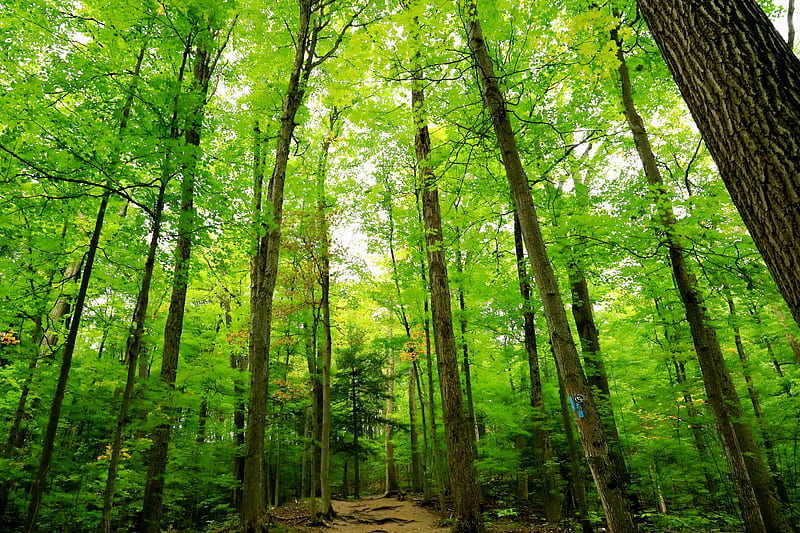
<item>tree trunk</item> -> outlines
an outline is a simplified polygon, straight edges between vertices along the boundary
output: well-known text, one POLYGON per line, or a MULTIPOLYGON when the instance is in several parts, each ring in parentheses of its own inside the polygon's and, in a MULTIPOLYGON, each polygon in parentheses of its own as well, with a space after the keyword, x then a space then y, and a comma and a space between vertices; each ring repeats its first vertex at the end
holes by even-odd
POLYGON ((531 442, 537 477, 541 482, 537 484, 540 499, 544 506, 547 522, 554 525, 560 521, 562 512, 557 470, 554 462, 550 431, 547 426, 548 415, 544 399, 539 366, 539 360, 536 336, 534 311, 531 301, 531 289, 525 264, 526 260, 519 221, 515 213, 514 222, 514 237, 520 293, 522 298, 524 344, 528 358, 529 374, 531 386, 530 399, 533 427, 531 442))
MULTIPOLYGON (((409 368, 408 391, 409 417, 412 477, 411 475, 411 487, 413 492, 418 493, 423 490, 423 483, 421 459, 419 443, 417 412, 416 387, 416 367, 412 359, 409 368)), ((412 356, 417 357, 415 352, 412 356)))
MULTIPOLYGON (((587 282, 582 269, 573 252, 573 259, 568 267, 570 287, 572 298, 572 312, 581 344, 583 359, 587 369, 587 376, 588 382, 594 393, 609 445, 609 453, 617 469, 624 477, 626 485, 630 485, 631 481, 621 444, 611 401, 610 390, 607 374, 600 346, 598 330, 594 320, 593 310, 587 282)), ((630 495, 633 512, 638 512, 640 508, 638 495, 631 491, 630 495)))
MULTIPOLYGON (((317 213, 320 225, 318 235, 320 239, 320 262, 319 271, 321 290, 320 304, 322 315, 322 345, 321 349, 322 369, 322 411, 320 475, 321 501, 320 516, 328 519, 333 517, 335 513, 332 504, 332 490, 330 478, 331 448, 330 441, 332 420, 331 377, 332 351, 332 330, 330 306, 330 261, 331 239, 328 215, 329 204, 326 195, 326 179, 329 149, 332 139, 336 137, 339 130, 338 123, 340 116, 338 111, 334 108, 329 117, 329 130, 326 139, 323 143, 317 175, 317 213)), ((358 428, 356 425, 354 435, 355 458, 354 463, 354 492, 357 499, 359 488, 359 467, 357 443, 358 428)), ((353 395, 354 414, 357 400, 354 388, 353 395)))
MULTIPOLYGON (((149 302, 150 287, 154 270, 156 255, 161 232, 165 193, 171 172, 171 153, 169 149, 164 158, 160 183, 153 213, 152 232, 148 250, 145 260, 141 282, 127 339, 124 359, 127 366, 126 380, 111 449, 103 500, 102 520, 104 533, 112 533, 112 516, 118 470, 124 435, 132 402, 139 357, 142 350, 142 341, 149 302)), ((123 128, 127 128, 127 122, 146 49, 142 47, 139 54, 134 72, 134 79, 122 114, 123 118, 120 128, 120 141, 123 128)), ((168 137, 173 141, 179 139, 178 118, 178 90, 173 98, 173 110, 168 137)), ((182 84, 187 55, 184 55, 178 78, 178 87, 182 84)))
MULTIPOLYGON (((200 158, 200 144, 203 119, 210 81, 214 66, 210 50, 199 45, 194 54, 192 92, 196 99, 195 107, 191 109, 184 137, 184 143, 188 152, 182 166, 180 218, 178 224, 179 233, 175 248, 175 262, 171 298, 164 333, 164 345, 162 356, 161 379, 169 391, 173 391, 175 385, 189 279, 192 242, 192 236, 196 228, 194 201, 197 168, 200 158)), ((171 406, 166 403, 162 405, 164 418, 153 430, 152 441, 141 516, 141 530, 146 533, 159 533, 163 508, 164 475, 166 470, 171 424, 171 406)))
POLYGON ((30 490, 31 498, 29 503, 25 525, 25 532, 32 533, 35 529, 36 521, 40 507, 47 474, 55 445, 55 439, 75 348, 92 270, 101 235, 109 199, 110 192, 106 192, 102 197, 96 218, 95 224, 85 259, 85 264, 81 282, 74 306, 74 311, 70 321, 69 331, 65 342, 59 375, 50 410, 50 414, 45 432, 38 468, 30 490))
POLYGON ((611 39, 616 42, 623 107, 648 182, 653 193, 653 201, 660 224, 665 230, 670 261, 676 285, 685 309, 686 320, 689 324, 695 349, 704 379, 709 405, 715 417, 740 501, 746 530, 750 532, 766 531, 773 532, 789 532, 789 524, 781 514, 780 505, 771 486, 771 478, 763 462, 749 426, 743 421, 740 401, 730 376, 715 330, 710 324, 695 278, 689 274, 685 259, 685 252, 678 236, 676 219, 641 117, 636 110, 632 95, 631 82, 617 29, 611 29, 611 39))
POLYGON ((470 0, 467 11, 467 28, 469 45, 484 94, 484 102, 490 113, 519 220, 525 245, 542 301, 559 373, 573 405, 580 437, 607 518, 609 530, 613 533, 634 532, 638 530, 630 505, 624 473, 619 471, 609 452, 609 446, 592 392, 586 379, 572 335, 556 279, 548 257, 525 172, 520 158, 503 95, 499 87, 481 30, 475 2, 470 0))
POLYGON ((559 393, 560 407, 569 461, 569 484, 577 518, 581 525, 582 533, 593 533, 594 529, 589 519, 588 508, 588 496, 587 485, 573 430, 571 411, 568 400, 568 395, 565 389, 563 381, 559 375, 559 393))
POLYGON ((421 178, 423 214, 426 238, 434 338, 437 351, 437 362, 443 406, 448 461, 450 466, 455 511, 453 533, 483 533, 485 529, 481 513, 479 493, 473 461, 470 428, 464 415, 462 394, 455 343, 448 277, 444 253, 440 210, 436 178, 430 163, 430 143, 420 71, 416 70, 412 82, 412 114, 416 131, 415 138, 416 160, 421 178))
POLYGON ((281 116, 274 165, 268 189, 267 202, 271 217, 259 217, 256 226, 258 237, 256 251, 251 264, 251 297, 249 353, 251 375, 245 451, 245 464, 241 518, 243 529, 249 533, 260 533, 266 530, 264 519, 266 509, 263 464, 265 427, 273 300, 278 270, 285 179, 296 115, 304 99, 308 79, 312 67, 316 42, 315 34, 311 29, 312 0, 299 0, 299 26, 295 39, 295 55, 281 116))
POLYGON ((387 421, 385 425, 385 449, 386 457, 385 480, 385 492, 397 491, 399 489, 397 477, 397 471, 394 456, 394 449, 392 441, 393 433, 393 425, 391 419, 394 409, 394 399, 395 361, 393 352, 389 348, 389 359, 388 386, 386 402, 386 412, 385 417, 387 421))
POLYGON ((800 84, 800 62, 755 0, 710 0, 703 2, 684 0, 638 0, 639 7, 705 140, 731 196, 789 307, 795 320, 800 324, 800 255, 797 244, 800 240, 800 84))
POLYGON ((103 533, 112 533, 112 519, 113 501, 115 494, 116 482, 124 434, 129 418, 130 407, 132 402, 139 356, 141 352, 145 321, 149 302, 149 293, 161 229, 166 181, 162 179, 154 211, 151 240, 145 261, 142 279, 134 311, 126 347, 125 358, 127 365, 126 381, 122 396, 109 463, 103 501, 103 533))
POLYGON ((775 448, 761 404, 759 395, 752 376, 749 360, 742 341, 735 304, 732 296, 727 292, 726 298, 729 309, 731 324, 733 330, 736 349, 742 365, 742 370, 748 392, 764 445, 768 464, 777 494, 782 503, 789 503, 789 497, 778 468, 775 453, 775 448))

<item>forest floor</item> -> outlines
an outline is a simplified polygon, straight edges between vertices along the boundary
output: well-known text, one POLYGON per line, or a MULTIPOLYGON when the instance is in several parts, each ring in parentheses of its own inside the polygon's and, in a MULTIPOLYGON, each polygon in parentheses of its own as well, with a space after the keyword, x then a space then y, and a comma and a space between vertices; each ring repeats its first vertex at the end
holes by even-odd
MULTIPOLYGON (((323 527, 310 525, 309 511, 304 505, 296 503, 285 505, 273 510, 272 517, 274 522, 281 527, 274 530, 295 533, 448 533, 450 529, 449 524, 443 522, 435 508, 425 508, 417 500, 376 495, 356 500, 344 500, 334 501, 333 506, 337 516, 323 527)), ((528 532, 547 533, 562 533, 566 531, 541 524, 523 523, 509 519, 501 519, 486 525, 489 533, 524 533, 528 532)))

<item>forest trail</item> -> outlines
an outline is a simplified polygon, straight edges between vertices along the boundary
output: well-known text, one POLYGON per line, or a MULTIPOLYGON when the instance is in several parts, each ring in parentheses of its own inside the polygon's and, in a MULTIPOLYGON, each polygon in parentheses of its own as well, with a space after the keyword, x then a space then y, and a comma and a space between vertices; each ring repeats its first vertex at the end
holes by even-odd
POLYGON ((301 532, 323 531, 327 533, 445 533, 449 531, 448 527, 441 525, 441 521, 436 513, 413 503, 413 501, 377 496, 370 496, 357 500, 334 501, 333 505, 336 515, 329 528, 295 528, 301 532))
POLYGON ((411 501, 373 496, 359 500, 337 501, 333 503, 337 514, 328 532, 333 533, 401 533, 434 532, 449 532, 449 527, 442 527, 438 515, 431 511, 415 504, 411 501))

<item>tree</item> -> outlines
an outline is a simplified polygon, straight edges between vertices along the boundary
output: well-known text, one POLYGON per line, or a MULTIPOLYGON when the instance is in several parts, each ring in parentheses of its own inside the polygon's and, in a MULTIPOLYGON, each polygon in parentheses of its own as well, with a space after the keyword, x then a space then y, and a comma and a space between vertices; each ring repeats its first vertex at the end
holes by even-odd
POLYGON ((755 0, 713 1, 700 4, 686 0, 639 0, 638 4, 717 165, 728 190, 791 311, 796 322, 800 323, 800 257, 796 245, 800 240, 800 185, 798 181, 800 160, 800 62, 755 0))
MULTIPOLYGON (((412 75, 411 106, 415 132, 414 141, 417 165, 420 181, 431 299, 432 320, 443 409, 447 452, 454 494, 455 516, 454 533, 482 533, 485 529, 480 510, 480 496, 473 459, 473 430, 465 416, 456 350, 456 345, 450 299, 450 291, 442 231, 442 221, 436 175, 431 162, 431 146, 425 102, 422 67, 420 63, 421 52, 417 52, 415 59, 416 67, 412 75)), ((422 46, 419 27, 414 27, 413 32, 417 46, 422 46)))
POLYGON ((612 458, 597 406, 582 367, 570 330, 560 293, 546 249, 525 172, 517 148, 504 96, 500 89, 481 29, 476 3, 470 0, 466 7, 468 43, 479 77, 485 104, 490 114, 509 183, 525 246, 542 301, 559 373, 576 412, 579 434, 611 530, 617 533, 638 531, 630 506, 624 474, 618 470, 612 458))

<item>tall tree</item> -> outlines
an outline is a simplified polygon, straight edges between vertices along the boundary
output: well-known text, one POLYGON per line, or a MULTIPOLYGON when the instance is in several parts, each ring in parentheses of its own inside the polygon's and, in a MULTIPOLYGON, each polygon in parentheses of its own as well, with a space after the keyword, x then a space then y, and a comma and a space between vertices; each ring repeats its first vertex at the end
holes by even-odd
POLYGON ((800 323, 800 256, 797 244, 800 240, 800 145, 800 61, 755 0, 712 0, 701 3, 685 0, 638 0, 639 7, 706 142, 729 192, 790 309, 796 322, 800 323))
POLYGON ((641 116, 638 112, 633 99, 631 80, 618 30, 613 28, 610 35, 617 48, 618 68, 625 116, 631 131, 652 194, 659 223, 665 231, 670 263, 677 288, 684 306, 686 319, 689 324, 695 349, 702 371, 709 404, 714 415, 739 497, 746 529, 750 531, 789 531, 789 526, 782 514, 768 471, 762 460, 750 427, 742 418, 741 404, 722 353, 720 344, 707 312, 695 277, 690 274, 686 259, 686 252, 680 239, 675 215, 641 116))
POLYGON ((548 256, 528 182, 517 147, 504 95, 500 89, 482 32, 476 2, 471 0, 466 3, 466 26, 469 46, 483 93, 485 105, 491 117, 521 229, 525 246, 540 295, 557 364, 557 368, 574 408, 581 440, 611 531, 615 533, 634 532, 638 530, 630 505, 624 473, 619 471, 610 454, 610 449, 594 397, 583 370, 570 329, 559 288, 548 256))
MULTIPOLYGON (((471 429, 465 416, 457 357, 450 297, 450 290, 446 263, 437 180, 431 161, 431 145, 426 111, 422 69, 420 58, 421 52, 417 52, 415 59, 416 67, 412 75, 411 104, 415 135, 415 146, 417 169, 421 180, 423 215, 425 229, 434 340, 436 350, 443 410, 448 462, 452 479, 455 513, 454 533, 483 533, 485 529, 480 508, 480 495, 474 463, 471 429)), ((415 21, 414 35, 416 45, 420 46, 420 30, 415 21)))
MULTIPOLYGON (((181 182, 181 196, 177 238, 174 253, 175 259, 169 308, 165 328, 160 377, 167 390, 172 391, 175 386, 189 283, 192 248, 198 224, 195 202, 196 185, 201 163, 201 138, 212 75, 225 49, 236 18, 230 22, 226 35, 223 31, 228 20, 218 15, 224 12, 224 8, 210 16, 199 16, 189 11, 189 17, 197 17, 191 22, 192 28, 186 37, 182 65, 192 58, 192 79, 186 99, 188 108, 183 143, 185 150, 180 164, 181 182)), ((160 531, 163 508, 164 477, 166 470, 172 420, 168 420, 172 407, 166 404, 163 411, 167 418, 159 422, 153 431, 147 477, 144 493, 140 527, 143 532, 154 533, 160 531)))

